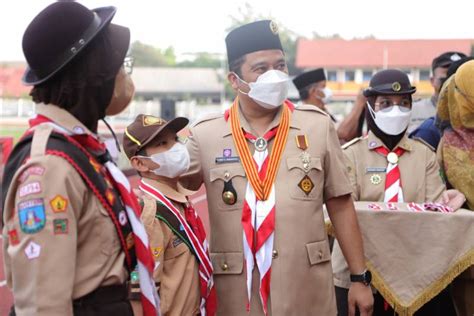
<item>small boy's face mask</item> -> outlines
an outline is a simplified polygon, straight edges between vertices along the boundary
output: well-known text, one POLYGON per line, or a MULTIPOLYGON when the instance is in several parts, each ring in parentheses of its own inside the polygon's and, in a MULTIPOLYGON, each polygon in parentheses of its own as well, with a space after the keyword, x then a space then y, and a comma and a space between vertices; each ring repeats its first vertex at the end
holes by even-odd
POLYGON ((186 147, 182 142, 176 142, 169 150, 164 152, 152 154, 151 156, 137 156, 137 157, 149 159, 160 166, 156 169, 152 170, 154 174, 168 178, 176 178, 188 171, 190 164, 190 157, 186 147))

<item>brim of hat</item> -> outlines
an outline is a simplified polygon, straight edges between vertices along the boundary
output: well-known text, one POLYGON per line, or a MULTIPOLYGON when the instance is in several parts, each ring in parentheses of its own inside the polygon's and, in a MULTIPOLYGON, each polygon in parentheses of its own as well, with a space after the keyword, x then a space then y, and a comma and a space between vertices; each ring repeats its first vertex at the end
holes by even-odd
POLYGON ((177 133, 187 126, 189 122, 188 118, 182 117, 178 117, 174 119, 159 127, 146 141, 142 143, 141 148, 143 148, 154 139, 160 135, 162 133, 167 130, 171 130, 172 132, 177 133))
POLYGON ((416 87, 412 86, 410 90, 398 91, 399 92, 391 91, 383 91, 372 89, 367 89, 363 91, 363 95, 366 97, 380 95, 399 95, 414 94, 416 91, 416 87))
POLYGON ((77 53, 73 55, 69 58, 55 70, 49 74, 43 77, 38 77, 28 66, 22 79, 23 84, 28 86, 37 85, 42 83, 49 79, 62 69, 72 60, 78 55, 78 53, 88 46, 88 45, 110 22, 114 16, 116 12, 116 8, 111 6, 107 7, 98 8, 91 11, 95 12, 100 18, 101 22, 93 34, 87 42, 78 49, 77 53))

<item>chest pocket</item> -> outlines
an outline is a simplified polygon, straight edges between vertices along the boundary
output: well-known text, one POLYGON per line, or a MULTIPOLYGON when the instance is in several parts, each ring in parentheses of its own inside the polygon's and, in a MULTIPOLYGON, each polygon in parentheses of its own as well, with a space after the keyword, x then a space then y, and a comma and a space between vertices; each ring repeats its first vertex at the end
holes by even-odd
POLYGON ((324 182, 324 173, 322 169, 320 157, 311 157, 309 165, 305 171, 301 157, 289 157, 287 161, 288 172, 289 176, 287 180, 290 197, 301 200, 313 200, 322 199, 322 195, 324 182))
POLYGON ((245 192, 247 181, 243 167, 239 165, 235 165, 231 166, 225 166, 214 168, 210 170, 210 181, 212 184, 212 196, 217 196, 217 205, 219 210, 227 211, 236 210, 240 210, 242 209, 245 192), (222 197, 222 194, 224 190, 224 183, 231 180, 232 186, 237 194, 237 196, 235 204, 231 205, 225 203, 222 197))

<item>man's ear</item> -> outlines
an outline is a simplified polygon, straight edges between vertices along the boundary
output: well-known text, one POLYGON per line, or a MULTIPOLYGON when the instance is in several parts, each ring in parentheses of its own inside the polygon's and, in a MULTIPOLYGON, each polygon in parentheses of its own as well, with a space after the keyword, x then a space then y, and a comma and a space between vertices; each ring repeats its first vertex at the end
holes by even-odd
POLYGON ((239 87, 239 79, 235 73, 234 72, 230 72, 227 74, 227 78, 231 86, 234 90, 237 90, 239 87))
POLYGON ((134 157, 130 158, 130 162, 133 168, 139 172, 147 172, 151 170, 147 166, 142 159, 136 156, 132 156, 134 157))

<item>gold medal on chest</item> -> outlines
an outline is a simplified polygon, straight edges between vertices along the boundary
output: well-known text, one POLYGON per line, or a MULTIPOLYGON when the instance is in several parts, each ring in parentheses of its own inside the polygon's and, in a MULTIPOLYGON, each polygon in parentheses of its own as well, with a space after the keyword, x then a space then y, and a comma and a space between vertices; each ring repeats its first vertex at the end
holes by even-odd
POLYGON ((300 181, 298 185, 303 192, 308 196, 314 187, 314 183, 312 181, 308 176, 309 175, 305 175, 300 181))
POLYGON ((236 198, 233 192, 229 191, 226 191, 222 193, 222 198, 225 204, 230 205, 232 205, 236 203, 236 198))

